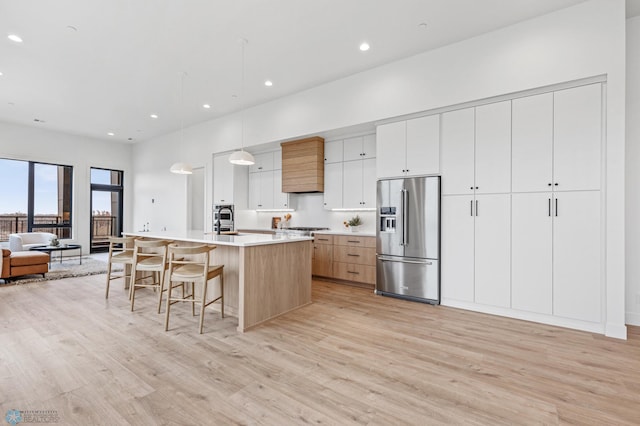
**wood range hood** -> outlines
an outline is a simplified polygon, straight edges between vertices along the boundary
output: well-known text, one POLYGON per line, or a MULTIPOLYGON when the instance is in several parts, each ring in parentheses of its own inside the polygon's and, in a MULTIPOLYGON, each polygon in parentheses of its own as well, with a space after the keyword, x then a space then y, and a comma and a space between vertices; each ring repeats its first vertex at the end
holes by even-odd
POLYGON ((324 139, 316 136, 299 140, 281 143, 282 151, 282 192, 287 193, 311 193, 324 192, 324 139))

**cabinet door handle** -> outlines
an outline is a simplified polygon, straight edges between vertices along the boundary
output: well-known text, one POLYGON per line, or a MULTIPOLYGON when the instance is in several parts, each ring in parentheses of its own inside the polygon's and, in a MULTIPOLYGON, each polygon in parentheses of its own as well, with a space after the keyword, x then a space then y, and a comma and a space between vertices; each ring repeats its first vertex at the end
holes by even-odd
POLYGON ((478 200, 476 200, 476 206, 475 206, 476 208, 475 215, 478 216, 478 200))
POLYGON ((347 273, 354 274, 359 274, 359 272, 355 271, 347 271, 347 273))
POLYGON ((328 239, 324 238, 318 238, 319 241, 328 241, 328 239))
MULTIPOLYGON (((548 216, 551 217, 551 198, 549 198, 548 201, 548 216)), ((550 183, 549 185, 551 185, 550 183)))
POLYGON ((473 200, 470 200, 470 216, 473 216, 473 200))
POLYGON ((556 198, 555 201, 555 215, 557 218, 558 214, 558 198, 556 198))
POLYGON ((348 243, 360 243, 360 241, 356 240, 347 240, 348 243))
POLYGON ((360 255, 358 254, 353 254, 347 253, 347 256, 356 257, 360 257, 360 255))

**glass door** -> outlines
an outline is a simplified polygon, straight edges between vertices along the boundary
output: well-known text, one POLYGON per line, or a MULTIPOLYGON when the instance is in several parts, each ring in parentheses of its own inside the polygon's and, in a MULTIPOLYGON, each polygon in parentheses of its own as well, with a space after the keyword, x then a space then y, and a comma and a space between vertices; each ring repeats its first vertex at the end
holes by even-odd
POLYGON ((91 253, 104 252, 108 250, 108 240, 109 236, 120 236, 123 229, 123 200, 122 171, 110 170, 91 168, 91 177, 91 234, 90 249, 91 253))

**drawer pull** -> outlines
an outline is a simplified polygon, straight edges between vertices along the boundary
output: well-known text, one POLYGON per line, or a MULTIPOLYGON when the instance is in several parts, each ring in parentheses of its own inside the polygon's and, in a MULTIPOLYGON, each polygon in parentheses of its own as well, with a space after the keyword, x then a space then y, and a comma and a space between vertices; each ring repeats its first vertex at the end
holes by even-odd
POLYGON ((359 274, 359 272, 355 271, 347 271, 347 273, 354 274, 359 274))
POLYGON ((360 243, 360 241, 356 240, 347 240, 347 242, 352 243, 360 243))
POLYGON ((357 254, 349 254, 348 252, 347 256, 355 257, 359 257, 361 255, 357 254))
POLYGON ((319 241, 329 241, 329 239, 325 238, 318 238, 319 241))

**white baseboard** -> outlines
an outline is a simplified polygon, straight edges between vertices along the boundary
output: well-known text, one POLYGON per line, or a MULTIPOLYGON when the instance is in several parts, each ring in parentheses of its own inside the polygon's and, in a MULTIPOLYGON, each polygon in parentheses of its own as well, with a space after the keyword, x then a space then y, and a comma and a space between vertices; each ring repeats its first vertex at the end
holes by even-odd
POLYGON ((628 325, 639 326, 640 326, 640 313, 628 312, 626 314, 626 322, 628 325))

